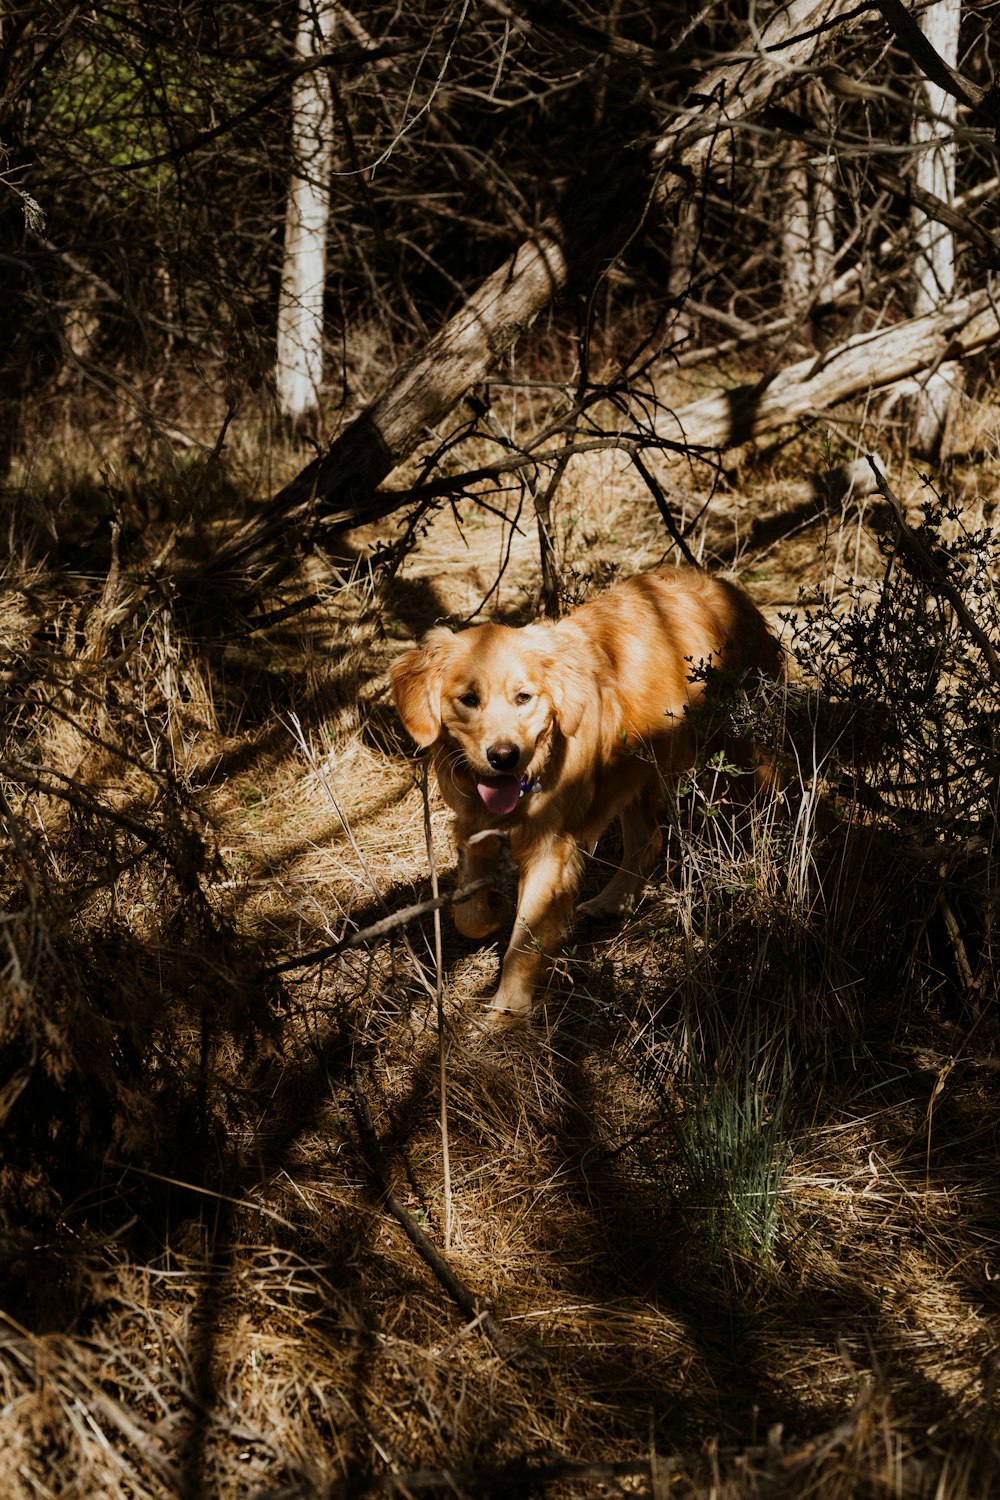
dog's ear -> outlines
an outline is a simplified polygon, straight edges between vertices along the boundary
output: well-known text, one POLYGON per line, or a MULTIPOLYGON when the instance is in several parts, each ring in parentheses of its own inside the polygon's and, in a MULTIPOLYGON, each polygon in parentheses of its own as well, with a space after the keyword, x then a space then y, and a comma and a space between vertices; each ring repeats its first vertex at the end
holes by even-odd
POLYGON ((443 668, 454 639, 451 632, 444 628, 435 628, 425 636, 420 646, 405 653, 391 665, 390 675, 393 694, 398 713, 405 727, 419 747, 426 748, 434 743, 441 731, 441 688, 443 668))
POLYGON ((574 651, 559 652, 555 660, 553 676, 550 680, 550 688, 560 729, 567 738, 577 733, 589 704, 595 699, 595 692, 592 674, 574 651))
POLYGON ((539 648, 543 663, 546 687, 552 702, 559 729, 566 738, 578 732, 587 707, 595 698, 593 675, 584 654, 576 644, 562 640, 558 626, 552 627, 542 624, 532 624, 522 631, 539 648))

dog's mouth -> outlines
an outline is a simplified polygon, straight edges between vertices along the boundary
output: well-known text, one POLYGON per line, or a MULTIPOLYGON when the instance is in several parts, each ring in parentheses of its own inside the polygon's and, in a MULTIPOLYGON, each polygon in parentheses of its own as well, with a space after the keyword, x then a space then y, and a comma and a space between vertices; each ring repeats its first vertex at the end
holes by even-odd
POLYGON ((486 809, 497 816, 506 816, 514 811, 522 797, 541 790, 541 783, 535 775, 486 775, 475 771, 473 776, 478 794, 486 809))
POLYGON ((505 775, 487 776, 476 773, 475 779, 477 792, 488 811, 500 816, 510 814, 517 805, 522 793, 521 778, 515 775, 505 775))

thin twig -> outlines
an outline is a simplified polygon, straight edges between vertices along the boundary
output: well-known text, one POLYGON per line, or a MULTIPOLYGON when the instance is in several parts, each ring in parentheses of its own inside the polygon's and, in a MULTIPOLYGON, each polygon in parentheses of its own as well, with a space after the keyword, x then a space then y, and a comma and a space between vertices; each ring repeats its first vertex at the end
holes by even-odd
POLYGON ((49 766, 39 767, 8 761, 0 761, 0 772, 14 783, 47 796, 61 800, 83 812, 105 820, 138 838, 150 848, 160 848, 163 836, 159 830, 151 828, 128 815, 109 806, 98 798, 87 786, 49 766))
POLYGON ((657 479, 647 467, 643 461, 638 450, 631 452, 631 462, 652 495, 669 534, 687 562, 692 566, 698 567, 697 561, 693 556, 685 538, 678 527, 663 490, 657 479))
POLYGON ((484 878, 453 892, 435 896, 431 899, 408 906, 317 950, 281 962, 265 971, 270 976, 309 966, 346 951, 383 938, 400 928, 429 913, 438 911, 442 906, 463 903, 492 883, 489 878, 484 878))
POLYGON ((562 454, 556 459, 554 469, 544 489, 539 488, 536 477, 529 477, 528 484, 534 506, 539 540, 542 575, 541 593, 544 612, 551 619, 559 616, 560 578, 552 517, 552 503, 574 450, 572 440, 568 439, 562 454))
MULTIPOLYGON (((330 779, 325 763, 318 762, 297 716, 293 712, 289 721, 306 761, 324 790, 340 820, 344 833, 365 876, 372 894, 385 913, 381 921, 390 924, 385 930, 391 930, 395 927, 405 928, 405 921, 395 921, 384 898, 381 888, 353 832, 346 809, 330 779)), ((404 929, 402 940, 414 963, 416 973, 429 993, 433 994, 424 972, 423 966, 411 947, 408 936, 404 929)), ((357 946, 357 942, 342 941, 317 956, 321 959, 330 956, 342 946, 357 946)), ((367 931, 368 936, 379 936, 379 923, 367 931)), ((285 967, 296 967, 300 965, 286 963, 285 967)))
MULTIPOLYGON (((392 508, 441 497, 451 498, 475 484, 551 464, 565 463, 571 457, 609 450, 621 451, 629 455, 647 450, 689 453, 690 446, 651 432, 647 434, 611 433, 597 437, 568 442, 562 446, 537 452, 526 445, 524 450, 474 469, 455 474, 449 474, 399 490, 382 489, 378 493, 392 508)), ((547 435, 563 430, 568 419, 561 415, 559 423, 547 430, 547 435)))
POLYGON ((927 78, 947 93, 969 108, 973 114, 995 128, 997 124, 996 110, 997 96, 995 87, 985 89, 966 78, 943 59, 901 0, 873 0, 876 6, 897 39, 927 78))
MULTIPOLYGON (((444 993, 442 936, 440 904, 434 907, 435 998, 436 1002, 439 1059, 440 1124, 442 1144, 444 1218, 444 1241, 446 1251, 451 1248, 452 1204, 447 1099, 447 1050, 443 998, 444 993)), ((438 902, 439 894, 438 871, 433 847, 428 782, 428 762, 425 757, 421 766, 421 787, 423 803, 425 840, 433 899, 438 902)))

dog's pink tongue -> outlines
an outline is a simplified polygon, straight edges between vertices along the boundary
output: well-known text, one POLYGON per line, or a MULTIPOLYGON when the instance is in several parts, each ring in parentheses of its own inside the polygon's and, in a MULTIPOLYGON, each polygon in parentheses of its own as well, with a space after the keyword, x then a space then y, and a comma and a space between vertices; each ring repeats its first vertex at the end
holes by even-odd
POLYGON ((508 815, 517 805, 520 794, 520 788, 518 778, 510 777, 491 782, 481 780, 477 782, 477 789, 482 800, 489 811, 498 815, 508 815))

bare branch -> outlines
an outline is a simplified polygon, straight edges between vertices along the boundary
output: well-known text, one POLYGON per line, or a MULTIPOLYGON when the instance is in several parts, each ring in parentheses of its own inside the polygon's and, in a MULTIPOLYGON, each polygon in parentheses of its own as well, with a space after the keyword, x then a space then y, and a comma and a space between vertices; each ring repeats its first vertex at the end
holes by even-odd
POLYGON ((873 0, 876 6, 900 43, 929 79, 969 108, 978 117, 996 130, 1000 125, 1000 92, 995 84, 988 89, 984 89, 973 83, 948 65, 930 42, 911 13, 900 0, 873 0))
POLYGON ((209 129, 201 132, 166 151, 125 163, 115 163, 115 171, 127 174, 177 162, 222 138, 261 115, 306 74, 322 69, 372 66, 414 51, 412 44, 385 44, 376 45, 351 45, 303 60, 289 67, 278 81, 241 110, 209 129))
POLYGON ((868 458, 879 492, 892 508, 904 545, 919 566, 921 577, 931 590, 947 600, 963 628, 982 652, 994 683, 1000 688, 1000 657, 988 635, 973 617, 960 592, 946 576, 932 554, 908 522, 901 503, 889 486, 874 457, 869 454, 868 458))
POLYGON ((656 143, 646 164, 616 155, 606 168, 588 173, 599 185, 567 200, 562 210, 483 283, 459 312, 331 447, 277 495, 265 512, 225 546, 210 571, 264 571, 272 584, 292 567, 289 530, 307 546, 322 533, 374 519, 370 507, 374 489, 491 368, 539 313, 575 279, 585 280, 618 254, 644 220, 653 180, 661 205, 680 199, 710 161, 721 130, 765 106, 772 92, 810 59, 822 38, 862 13, 831 0, 794 0, 751 39, 751 51, 717 67, 656 143))
MULTIPOLYGON (((987 255, 991 264, 1000 263, 1000 240, 961 211, 934 194, 887 168, 873 152, 865 156, 864 171, 876 183, 904 199, 928 217, 940 223, 987 255)), ((838 141, 814 132, 804 118, 780 106, 773 106, 764 111, 761 118, 763 122, 787 133, 819 151, 836 155, 839 148, 838 141)))

